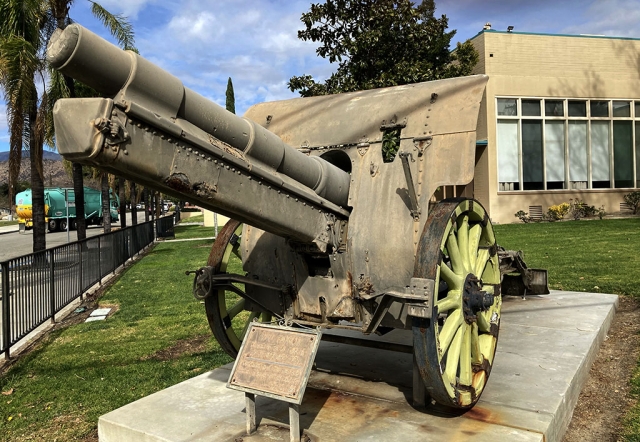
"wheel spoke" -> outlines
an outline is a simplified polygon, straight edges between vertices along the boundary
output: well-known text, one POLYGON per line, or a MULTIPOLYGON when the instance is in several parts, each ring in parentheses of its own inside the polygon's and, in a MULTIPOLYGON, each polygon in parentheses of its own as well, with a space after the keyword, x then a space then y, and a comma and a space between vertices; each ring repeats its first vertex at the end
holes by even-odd
POLYGON ((448 251, 454 273, 458 275, 462 275, 464 271, 464 264, 460 252, 459 246, 453 228, 449 231, 449 235, 446 243, 447 251, 448 251))
POLYGON ((242 298, 236 302, 230 309, 228 309, 227 313, 230 319, 232 319, 236 317, 244 308, 245 304, 245 300, 246 299, 242 298))
POLYGON ((451 310, 461 307, 461 292, 458 288, 458 290, 453 290, 449 291, 447 296, 443 299, 439 300, 435 303, 438 309, 438 313, 445 313, 451 310))
POLYGON ((440 359, 447 350, 455 334, 460 327, 463 321, 463 318, 461 309, 456 309, 452 314, 448 316, 443 327, 442 328, 439 336, 440 346, 440 359))
POLYGON ((464 215, 459 222, 457 232, 457 237, 460 254, 461 258, 464 268, 464 272, 467 273, 473 271, 469 264, 471 263, 469 255, 469 228, 468 215, 464 215))
POLYGON ((470 344, 471 364, 478 365, 482 364, 483 359, 479 344, 478 327, 477 323, 472 323, 471 326, 470 340, 470 344))
POLYGON ((478 312, 477 315, 477 322, 479 331, 485 333, 489 333, 490 331, 490 326, 489 322, 486 318, 484 312, 478 312))
POLYGON ((484 334, 479 336, 479 344, 482 354, 487 361, 491 364, 493 363, 493 356, 494 358, 496 340, 494 337, 488 334, 484 334))
POLYGON ((471 326, 465 323, 462 328, 464 331, 460 353, 460 359, 459 363, 460 367, 459 372, 459 381, 461 385, 471 386, 472 382, 471 352, 471 343, 472 333, 471 326))
POLYGON ((254 318, 258 317, 261 314, 258 312, 251 312, 243 329, 240 336, 239 335, 240 340, 243 340, 246 334, 251 323, 252 321, 253 323, 254 318))
POLYGON ((443 263, 440 266, 440 278, 444 280, 448 285, 450 289, 459 289, 462 285, 462 280, 461 276, 455 274, 450 267, 443 263))
POLYGON ((483 248, 478 251, 476 264, 474 274, 480 277, 483 275, 486 266, 490 256, 489 250, 483 248))
POLYGON ((469 230, 469 247, 470 265, 470 269, 475 270, 478 257, 478 250, 480 239, 482 232, 482 224, 476 224, 469 230))
POLYGON ((461 354, 461 347, 464 334, 464 325, 463 327, 459 327, 447 352, 446 364, 445 371, 447 375, 450 380, 454 380, 458 369, 458 365, 461 354))

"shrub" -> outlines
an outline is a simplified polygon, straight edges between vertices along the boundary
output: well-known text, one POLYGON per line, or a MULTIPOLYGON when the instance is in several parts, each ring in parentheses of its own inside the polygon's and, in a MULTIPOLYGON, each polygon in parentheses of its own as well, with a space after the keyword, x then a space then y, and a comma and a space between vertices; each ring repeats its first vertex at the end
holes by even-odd
MULTIPOLYGON (((599 210, 594 207, 596 206, 590 206, 578 198, 570 200, 570 212, 573 218, 576 220, 586 217, 594 216, 599 214, 599 210)), ((602 207, 602 211, 604 217, 604 208, 602 207)))
POLYGON ((623 198, 625 202, 631 209, 633 214, 637 214, 640 209, 640 191, 635 191, 630 193, 623 196, 623 198))
POLYGON ((548 209, 547 216, 548 221, 555 221, 563 219, 567 214, 571 208, 570 204, 565 202, 558 205, 553 205, 548 209))
POLYGON ((602 220, 606 214, 606 212, 604 208, 604 205, 601 206, 601 207, 597 209, 597 214, 599 218, 600 219, 602 220))
POLYGON ((522 221, 523 223, 527 223, 531 222, 531 219, 527 212, 525 212, 522 210, 521 210, 517 212, 513 215, 522 221))

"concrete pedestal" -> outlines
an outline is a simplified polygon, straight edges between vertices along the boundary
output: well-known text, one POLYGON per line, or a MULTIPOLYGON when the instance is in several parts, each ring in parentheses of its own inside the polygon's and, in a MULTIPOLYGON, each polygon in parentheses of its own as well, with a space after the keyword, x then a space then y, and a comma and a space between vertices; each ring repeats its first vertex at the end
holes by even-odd
MULTIPOLYGON (((575 404, 590 367, 612 321, 618 296, 612 295, 555 291, 547 296, 505 299, 497 354, 489 382, 478 404, 470 411, 457 415, 433 406, 418 410, 411 407, 412 355, 327 342, 321 344, 300 411, 300 427, 315 441, 454 441, 458 440, 491 441, 560 441, 570 421, 575 404)), ((245 437, 244 393, 225 388, 231 367, 227 365, 134 402, 101 417, 99 421, 100 442, 256 441, 288 440, 288 404, 258 396, 256 403, 258 434, 245 437)), ((394 331, 384 336, 370 338, 392 342, 411 343, 411 334, 404 331, 394 331)))

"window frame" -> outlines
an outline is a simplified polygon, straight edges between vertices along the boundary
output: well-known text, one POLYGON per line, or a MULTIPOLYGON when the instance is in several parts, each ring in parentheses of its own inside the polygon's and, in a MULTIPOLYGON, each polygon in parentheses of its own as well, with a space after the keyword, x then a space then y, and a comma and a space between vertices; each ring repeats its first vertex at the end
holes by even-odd
POLYGON ((640 126, 640 100, 631 98, 574 98, 496 95, 494 99, 495 110, 496 158, 498 193, 511 192, 538 192, 542 191, 563 192, 578 190, 617 190, 634 188, 615 188, 614 149, 614 121, 631 121, 632 133, 631 143, 633 176, 632 183, 638 185, 640 178, 638 151, 635 147, 639 140, 640 133, 637 133, 636 126, 640 126), (542 145, 543 183, 542 190, 524 190, 522 122, 526 120, 540 120, 542 124, 542 145), (518 182, 499 182, 500 147, 498 145, 498 130, 499 120, 517 120, 518 132, 517 136, 518 168, 518 182), (564 121, 564 178, 563 189, 548 189, 547 172, 547 136, 546 129, 547 121, 564 121), (569 134, 569 124, 570 120, 585 121, 587 133, 586 145, 587 175, 586 188, 581 188, 579 182, 570 181, 569 134), (609 164, 609 188, 593 188, 592 139, 592 121, 608 121, 608 144, 607 148, 609 164), (498 100, 516 100, 517 115, 498 115, 498 100), (523 116, 522 107, 523 100, 534 100, 540 102, 540 115, 532 116, 523 116), (591 102, 607 102, 608 117, 591 117, 591 102), (546 115, 546 101, 562 102, 563 116, 546 115), (569 116, 569 105, 572 101, 585 102, 585 116, 569 116), (629 102, 629 116, 618 117, 614 115, 613 102, 629 102), (519 190, 502 190, 500 189, 515 187, 519 190))

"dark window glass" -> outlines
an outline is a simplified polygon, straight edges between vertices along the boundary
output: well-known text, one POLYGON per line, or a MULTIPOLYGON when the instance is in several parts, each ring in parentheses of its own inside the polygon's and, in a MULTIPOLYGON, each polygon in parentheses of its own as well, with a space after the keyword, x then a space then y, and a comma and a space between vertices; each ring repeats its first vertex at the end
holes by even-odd
POLYGON ((572 117, 586 117, 586 101, 568 101, 568 115, 572 117))
POLYGON ((517 116, 517 99, 510 99, 498 98, 497 101, 497 114, 500 116, 517 116))
POLYGON ((632 134, 632 126, 631 121, 613 121, 613 128, 614 156, 614 186, 617 188, 629 188, 634 187, 633 172, 633 157, 632 134))
POLYGON ((557 116, 561 117, 564 116, 563 100, 545 100, 545 116, 557 116))
POLYGON ((524 190, 541 190, 544 188, 543 181, 543 154, 542 131, 542 122, 539 120, 522 120, 522 148, 523 186, 524 190))
POLYGON ((636 101, 635 104, 635 116, 636 118, 640 118, 640 101, 636 101))
POLYGON ((630 107, 631 103, 627 101, 613 101, 612 104, 613 113, 613 117, 631 117, 631 111, 630 107))
POLYGON ((590 107, 591 117, 609 117, 608 101, 602 101, 590 100, 590 107))
POLYGON ((541 116, 540 100, 526 100, 522 99, 522 116, 541 116))

